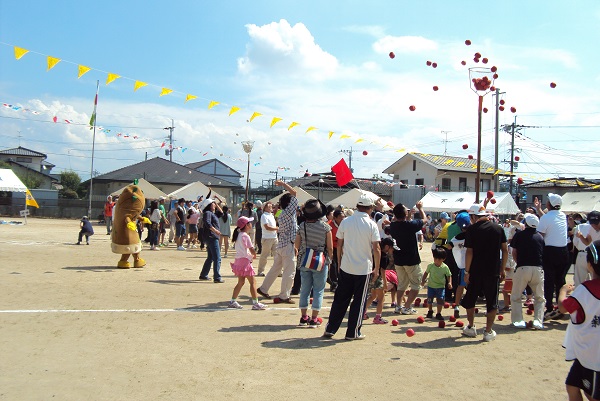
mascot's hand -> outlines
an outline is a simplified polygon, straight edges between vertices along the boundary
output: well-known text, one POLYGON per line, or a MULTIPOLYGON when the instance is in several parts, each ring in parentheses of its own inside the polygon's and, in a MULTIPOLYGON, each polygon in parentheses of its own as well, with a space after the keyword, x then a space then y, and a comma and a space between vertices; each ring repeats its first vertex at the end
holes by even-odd
POLYGON ((151 220, 145 217, 142 218, 144 224, 152 224, 151 220))
POLYGON ((127 228, 133 231, 137 231, 137 227, 135 223, 134 222, 130 222, 127 224, 127 228))

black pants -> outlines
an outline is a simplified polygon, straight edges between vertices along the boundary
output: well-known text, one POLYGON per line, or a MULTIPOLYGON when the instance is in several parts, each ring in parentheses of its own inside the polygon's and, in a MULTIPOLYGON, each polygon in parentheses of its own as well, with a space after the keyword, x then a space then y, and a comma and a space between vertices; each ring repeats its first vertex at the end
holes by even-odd
POLYGON ((84 235, 86 238, 86 242, 89 242, 89 236, 91 236, 90 232, 82 230, 79 233, 78 238, 78 242, 81 242, 84 235))
POLYGON ((335 334, 339 328, 347 311, 349 305, 348 323, 346 333, 346 337, 353 338, 358 337, 362 326, 363 314, 368 294, 369 275, 353 275, 340 270, 338 285, 334 297, 325 331, 329 333, 335 334))
POLYGON ((451 249, 446 248, 446 258, 444 262, 449 268, 451 273, 451 277, 452 289, 449 289, 447 285, 445 291, 445 301, 454 302, 455 298, 455 292, 459 282, 459 275, 460 271, 458 267, 454 257, 451 249))
POLYGON ((331 260, 331 264, 329 269, 329 273, 328 282, 330 284, 330 288, 333 290, 337 289, 339 279, 337 255, 337 248, 334 247, 333 251, 333 255, 331 260))
POLYGON ((259 223, 256 227, 255 236, 255 242, 254 242, 256 249, 257 254, 261 254, 262 252, 262 228, 260 228, 260 224, 259 223))
POLYGON ((546 300, 546 311, 553 311, 553 296, 558 301, 559 292, 561 288, 565 283, 565 276, 570 266, 569 263, 569 256, 567 247, 559 247, 545 246, 543 253, 544 288, 544 293, 546 300))

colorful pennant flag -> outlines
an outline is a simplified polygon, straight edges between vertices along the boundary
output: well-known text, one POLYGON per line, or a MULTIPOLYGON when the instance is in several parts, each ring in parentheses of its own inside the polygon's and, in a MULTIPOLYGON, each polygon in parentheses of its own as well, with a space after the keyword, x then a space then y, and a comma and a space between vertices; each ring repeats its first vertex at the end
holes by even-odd
POLYGON ((29 50, 22 48, 17 47, 15 46, 14 48, 15 58, 18 60, 23 57, 23 56, 29 52, 29 50))
POLYGON ((270 125, 270 129, 271 128, 278 122, 282 120, 282 119, 277 117, 273 117, 272 121, 270 125))
POLYGON ((97 81, 97 89, 94 102, 94 107, 92 115, 90 121, 90 129, 94 129, 93 128, 96 124, 96 115, 98 99, 99 85, 99 81, 97 81))
POLYGON ((161 92, 159 96, 162 96, 167 95, 173 92, 174 91, 168 88, 162 88, 161 92))
POLYGON ((351 171, 348 167, 343 157, 339 162, 334 165, 331 169, 335 176, 338 186, 342 187, 348 183, 354 178, 351 171))
POLYGON ((80 65, 78 67, 78 79, 85 74, 91 70, 91 68, 86 66, 80 65))
POLYGON ((250 118, 249 121, 251 122, 257 117, 262 115, 262 113, 258 112, 254 112, 250 118))
POLYGON ((211 109, 217 105, 221 103, 220 102, 212 100, 211 100, 208 105, 208 109, 210 110, 211 109))
POLYGON ((26 191, 26 204, 27 206, 31 206, 37 208, 39 208, 39 206, 29 190, 28 188, 26 191))
POLYGON ((332 139, 331 138, 334 134, 333 130, 332 132, 331 130, 328 135, 328 139, 332 139))
POLYGON ((108 85, 114 81, 115 80, 121 77, 120 75, 112 73, 108 73, 107 76, 106 85, 108 85))
POLYGON ((304 132, 307 133, 313 130, 316 130, 317 128, 313 126, 311 126, 304 132))
POLYGON ((61 61, 61 59, 50 56, 47 56, 47 71, 48 71, 61 61))
POLYGON ((139 81, 135 81, 134 86, 134 92, 143 87, 149 85, 145 82, 139 81))
POLYGON ((230 116, 235 113, 239 111, 240 109, 240 108, 236 106, 232 106, 230 110, 229 115, 230 116))
POLYGON ((292 122, 288 128, 288 131, 295 127, 296 126, 301 124, 297 122, 292 122))
POLYGON ((189 94, 186 97, 185 102, 189 102, 187 101, 195 99, 197 98, 197 96, 189 94))

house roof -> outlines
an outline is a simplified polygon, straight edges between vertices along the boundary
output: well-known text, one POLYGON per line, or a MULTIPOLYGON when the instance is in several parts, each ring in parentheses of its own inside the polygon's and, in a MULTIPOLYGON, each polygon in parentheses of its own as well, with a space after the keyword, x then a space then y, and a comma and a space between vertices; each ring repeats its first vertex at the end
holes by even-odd
POLYGON ((586 188, 596 186, 597 184, 596 182, 588 180, 581 178, 551 178, 553 179, 548 179, 531 183, 521 185, 521 187, 530 188, 552 188, 556 187, 565 188, 586 188))
POLYGON ((238 177, 241 177, 242 174, 237 171, 221 161, 215 158, 208 160, 190 163, 186 164, 185 167, 187 167, 191 169, 196 169, 211 163, 214 162, 218 163, 228 168, 232 173, 238 177))
MULTIPOLYGON (((386 174, 393 174, 397 167, 401 165, 407 158, 413 158, 428 164, 433 167, 439 170, 449 171, 470 172, 476 173, 477 161, 478 160, 455 156, 439 155, 416 153, 407 153, 394 163, 382 172, 386 174)), ((486 174, 493 174, 495 166, 482 160, 481 163, 481 173, 486 174)))
POLYGON ((289 185, 295 186, 296 185, 302 188, 315 190, 316 189, 321 189, 331 191, 347 192, 347 191, 355 188, 370 191, 382 196, 391 196, 392 192, 391 186, 387 182, 368 180, 369 179, 355 178, 347 184, 340 188, 338 185, 334 175, 322 174, 324 175, 314 174, 313 175, 297 178, 289 182, 289 185), (323 182, 319 182, 319 180, 323 180, 323 182))
POLYGON ((30 172, 34 174, 44 176, 42 177, 48 178, 53 182, 59 182, 60 180, 61 179, 57 179, 55 176, 45 173, 46 172, 41 172, 31 168, 25 164, 24 164, 11 160, 4 161, 11 165, 15 165, 30 172))
POLYGON ((130 182, 137 178, 144 178, 154 184, 173 184, 186 185, 192 182, 199 181, 208 186, 218 187, 241 188, 240 185, 209 175, 159 157, 151 159, 118 169, 108 173, 100 175, 93 179, 97 181, 115 181, 130 182))
POLYGON ((18 148, 5 149, 5 150, 0 151, 0 154, 5 155, 25 156, 32 157, 40 157, 47 158, 47 155, 36 151, 19 146, 18 148))

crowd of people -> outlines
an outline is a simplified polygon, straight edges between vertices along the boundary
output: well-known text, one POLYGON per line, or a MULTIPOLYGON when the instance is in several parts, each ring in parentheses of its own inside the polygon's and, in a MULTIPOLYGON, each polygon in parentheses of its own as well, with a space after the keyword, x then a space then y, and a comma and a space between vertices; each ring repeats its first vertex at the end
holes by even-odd
MULTIPOLYGON (((566 214, 561 211, 562 198, 550 193, 545 208, 537 198, 532 207, 503 222, 486 210, 488 199, 465 210, 443 212, 435 222, 419 202, 412 208, 362 195, 353 209, 327 206, 315 198, 300 206, 294 189, 282 181, 276 181, 285 191, 277 203, 247 202, 235 220, 235 231, 231 232, 233 220, 228 208, 216 197, 199 198, 196 203, 180 198, 176 206, 166 213, 163 198, 151 202, 147 215, 151 221, 147 238, 151 250, 158 250, 174 241, 177 250, 206 249, 206 258, 198 279, 208 282, 211 269, 213 282, 221 284, 221 250, 227 258, 230 242, 236 253, 230 268, 238 279, 227 307, 237 309, 244 307, 237 300, 245 281, 249 283, 253 310, 265 310, 267 305, 259 301, 259 296, 277 303, 296 304, 291 295, 298 295, 301 327, 319 328, 324 320, 320 315, 327 283, 334 296, 323 336, 329 338, 335 336, 347 314, 345 340, 358 340, 366 338, 361 331, 369 306, 377 307, 372 324, 386 324, 383 314, 386 292, 391 293, 392 314, 415 315, 420 302, 419 291, 427 285, 427 319, 446 320, 442 312, 452 303, 451 321, 460 317, 464 308, 468 324, 462 330, 463 336, 476 337, 480 334, 475 324, 475 306, 479 302, 486 306, 483 341, 493 341, 497 335, 493 328, 498 313, 510 313, 512 326, 518 329, 544 329, 544 321, 561 318, 568 312, 571 318, 565 341, 568 359, 576 360, 567 380, 567 388, 570 395, 582 390, 597 399, 600 391, 600 348, 595 345, 600 337, 600 212, 566 214), (425 238, 431 241, 433 262, 422 270, 420 252, 425 238), (575 282, 566 286, 566 274, 573 264, 575 282), (282 280, 276 296, 268 293, 279 276, 282 280), (529 325, 523 319, 524 306, 534 316, 529 325), (271 255, 274 260, 267 272, 267 261, 271 255), (254 258, 259 258, 256 273, 253 264, 254 258), (264 277, 258 286, 255 276, 264 277), (499 297, 500 293, 504 296, 501 308, 499 297)), ((86 235, 84 218, 79 240, 86 235)), ((107 217, 107 234, 111 233, 107 217)))

